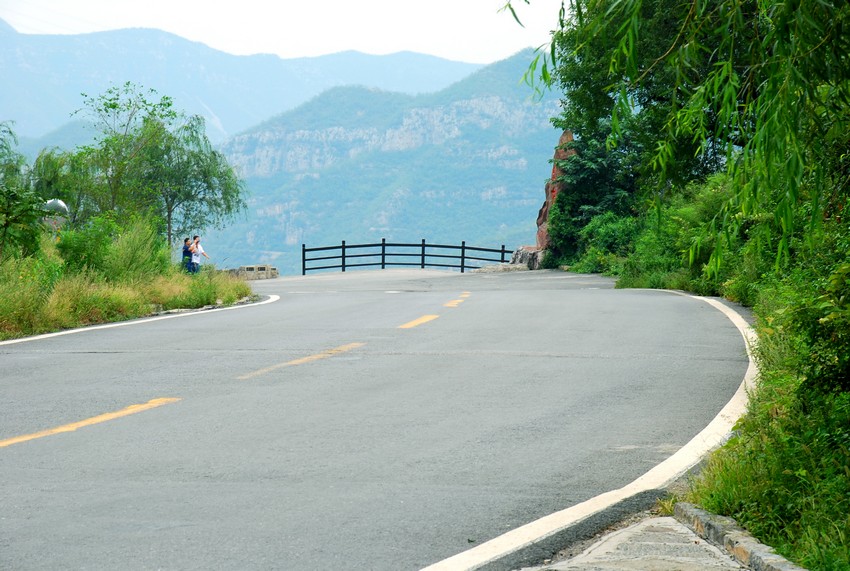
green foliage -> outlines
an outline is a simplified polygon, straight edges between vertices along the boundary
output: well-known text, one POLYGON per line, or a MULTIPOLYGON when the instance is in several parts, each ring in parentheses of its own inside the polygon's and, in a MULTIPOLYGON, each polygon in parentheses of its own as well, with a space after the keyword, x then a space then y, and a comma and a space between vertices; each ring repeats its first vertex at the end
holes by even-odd
POLYGON ((97 206, 90 195, 90 191, 94 183, 96 169, 87 161, 87 157, 82 153, 63 152, 56 149, 44 149, 38 155, 30 170, 30 183, 32 188, 43 200, 60 199, 69 207, 70 212, 68 223, 74 226, 85 222, 98 214, 97 206))
POLYGON ((555 258, 568 263, 582 253, 582 231, 596 215, 604 213, 623 214, 630 212, 636 191, 636 180, 629 165, 633 158, 627 153, 611 152, 605 148, 604 141, 588 139, 569 144, 569 149, 576 152, 564 160, 555 161, 563 173, 558 180, 564 187, 558 194, 549 214, 548 228, 552 253, 555 258))
POLYGON ((17 139, 8 122, 0 122, 0 260, 9 255, 29 255, 37 251, 40 220, 44 215, 43 202, 26 184, 23 156, 16 151, 17 139))
POLYGON ((793 560, 814 571, 846 568, 850 562, 850 444, 850 392, 813 392, 805 386, 810 382, 800 370, 810 359, 810 340, 796 325, 797 313, 788 308, 804 303, 814 289, 810 272, 798 268, 786 278, 762 283, 757 307, 759 340, 756 354, 760 369, 759 390, 752 394, 748 413, 738 425, 738 436, 713 456, 695 484, 692 494, 695 500, 713 512, 731 515, 762 540, 793 560))
POLYGON ((28 256, 34 253, 38 246, 38 238, 41 227, 40 220, 46 213, 43 206, 43 201, 33 192, 12 182, 13 186, 7 186, 6 181, 0 179, 0 260, 10 252, 14 255, 28 256))
POLYGON ((62 329, 92 324, 115 321, 144 316, 150 312, 150 306, 139 291, 128 284, 108 283, 98 275, 87 271, 83 271, 68 275, 56 285, 51 295, 47 300, 40 314, 43 322, 42 327, 46 330, 62 329))
POLYGON ((217 227, 234 215, 245 208, 243 184, 222 153, 214 149, 205 134, 205 124, 201 116, 194 116, 172 129, 152 121, 146 123, 145 130, 154 130, 155 134, 150 137, 155 143, 146 146, 143 150, 145 168, 140 175, 139 184, 149 192, 154 205, 154 211, 160 213, 166 224, 166 238, 171 244, 174 236, 188 234, 210 226, 217 227))
MULTIPOLYGON (((619 94, 616 108, 629 108, 628 90, 646 82, 661 70, 674 80, 668 83, 671 104, 666 117, 667 136, 659 142, 654 160, 662 173, 670 163, 671 150, 684 135, 699 144, 700 153, 722 148, 735 183, 735 194, 725 211, 749 216, 767 212, 773 215, 781 232, 776 248, 787 260, 798 215, 804 212, 810 224, 817 224, 825 201, 838 183, 846 190, 846 181, 835 178, 836 152, 845 153, 850 96, 850 68, 845 60, 849 44, 850 5, 845 2, 784 3, 731 0, 696 0, 677 15, 677 34, 665 36, 674 38, 662 55, 648 66, 639 39, 644 30, 645 2, 615 2, 585 27, 585 37, 613 29, 611 24, 618 24, 609 65, 617 80, 611 91, 619 94)), ((738 232, 739 217, 723 216, 716 226, 722 232, 738 232)), ((719 270, 720 260, 715 260, 710 269, 719 270)))
POLYGON ((119 224, 109 215, 93 218, 81 229, 62 231, 56 248, 69 270, 76 272, 86 272, 112 282, 123 282, 166 273, 170 270, 170 250, 160 231, 160 226, 155 219, 143 216, 133 216, 119 224))
POLYGON ((628 254, 631 250, 635 239, 641 228, 641 221, 633 216, 619 216, 613 212, 609 211, 593 217, 580 233, 580 243, 585 250, 593 248, 622 257, 628 254))
POLYGON ((103 258, 101 270, 108 281, 129 282, 146 279, 152 276, 166 274, 170 268, 170 248, 162 236, 157 223, 149 218, 135 216, 123 224, 120 232, 110 245, 103 258))
POLYGON ((84 227, 77 230, 66 230, 61 233, 57 246, 58 251, 64 261, 67 268, 73 271, 80 272, 86 269, 101 273, 105 270, 105 262, 114 241, 118 235, 119 228, 117 223, 109 216, 102 216, 91 219, 84 227))
POLYGON ((217 271, 209 265, 205 265, 199 274, 186 278, 191 281, 191 287, 183 289, 180 293, 162 301, 163 307, 167 309, 179 307, 198 307, 210 305, 229 304, 251 294, 250 288, 242 281, 234 278, 228 274, 217 271))
POLYGON ((626 257, 633 251, 635 241, 641 229, 642 220, 633 216, 619 216, 610 211, 593 217, 589 222, 579 233, 579 242, 581 255, 577 262, 570 267, 572 271, 587 273, 620 274, 626 257))
POLYGON ((850 261, 837 266, 827 280, 822 292, 815 297, 805 299, 793 309, 795 313, 793 325, 803 338, 808 346, 808 354, 803 364, 804 383, 802 388, 804 401, 813 398, 809 393, 840 392, 850 393, 850 261))

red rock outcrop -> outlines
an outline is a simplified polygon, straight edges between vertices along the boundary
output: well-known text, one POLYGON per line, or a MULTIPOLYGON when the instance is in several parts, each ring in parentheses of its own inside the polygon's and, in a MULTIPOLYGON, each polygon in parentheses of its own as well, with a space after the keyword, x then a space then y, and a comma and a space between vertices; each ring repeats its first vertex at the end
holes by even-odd
POLYGON ((545 250, 549 245, 548 222, 549 212, 559 192, 563 191, 564 183, 558 180, 564 173, 558 166, 558 161, 562 161, 575 154, 575 150, 571 149, 565 149, 564 146, 574 140, 572 132, 566 129, 559 139, 554 155, 554 160, 551 178, 545 185, 546 198, 538 214, 537 221, 537 225, 536 246, 538 250, 545 250))

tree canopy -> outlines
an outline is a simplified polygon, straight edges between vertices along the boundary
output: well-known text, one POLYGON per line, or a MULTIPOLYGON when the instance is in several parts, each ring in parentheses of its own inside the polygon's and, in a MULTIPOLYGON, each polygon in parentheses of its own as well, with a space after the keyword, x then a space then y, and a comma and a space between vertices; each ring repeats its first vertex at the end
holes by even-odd
MULTIPOLYGON (((528 80, 563 87, 565 108, 561 124, 576 131, 577 139, 606 137, 609 143, 637 152, 643 181, 654 184, 660 190, 725 166, 734 180, 734 197, 718 214, 714 228, 729 235, 736 231, 744 217, 763 212, 776 218, 778 254, 787 257, 790 239, 801 220, 811 224, 841 214, 847 199, 850 86, 850 5, 843 1, 793 2, 742 0, 570 0, 563 8, 548 51, 541 53, 529 72, 528 80)), ((714 251, 714 266, 720 264, 722 247, 714 251)))

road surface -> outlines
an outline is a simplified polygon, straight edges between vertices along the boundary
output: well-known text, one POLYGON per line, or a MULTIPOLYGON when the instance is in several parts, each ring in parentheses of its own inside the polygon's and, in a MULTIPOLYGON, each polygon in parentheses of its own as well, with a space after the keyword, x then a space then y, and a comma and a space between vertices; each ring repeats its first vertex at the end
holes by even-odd
POLYGON ((742 336, 721 312, 694 298, 653 290, 615 290, 609 279, 558 272, 468 273, 399 270, 317 275, 255 282, 255 291, 278 301, 225 311, 209 311, 0 345, 0 570, 70 569, 344 569, 417 570, 533 520, 630 482, 675 452, 708 423, 736 391, 748 365, 742 336))

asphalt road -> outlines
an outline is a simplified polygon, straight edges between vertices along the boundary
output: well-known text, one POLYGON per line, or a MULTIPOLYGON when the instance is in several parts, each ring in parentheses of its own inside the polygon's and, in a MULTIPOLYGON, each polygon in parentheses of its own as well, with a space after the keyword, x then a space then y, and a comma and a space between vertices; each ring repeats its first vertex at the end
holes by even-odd
POLYGON ((724 315, 699 300, 662 291, 613 289, 610 279, 556 272, 458 274, 425 270, 329 274, 255 282, 257 293, 281 296, 277 302, 0 345, 0 570, 116 569, 340 569, 417 570, 533 520, 628 483, 676 451, 709 422, 739 386, 748 363, 741 335, 724 315))

